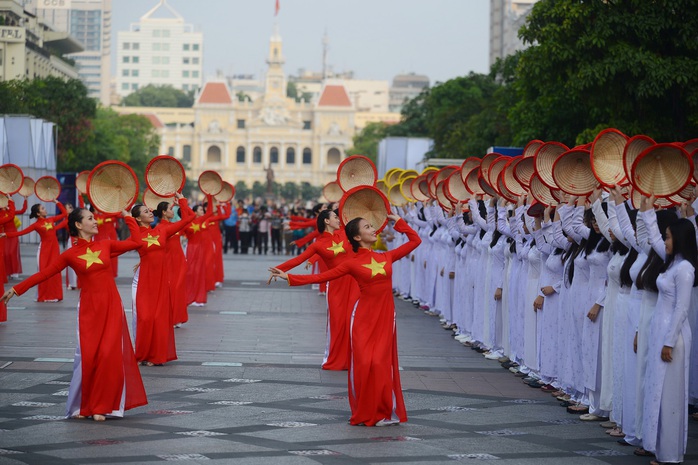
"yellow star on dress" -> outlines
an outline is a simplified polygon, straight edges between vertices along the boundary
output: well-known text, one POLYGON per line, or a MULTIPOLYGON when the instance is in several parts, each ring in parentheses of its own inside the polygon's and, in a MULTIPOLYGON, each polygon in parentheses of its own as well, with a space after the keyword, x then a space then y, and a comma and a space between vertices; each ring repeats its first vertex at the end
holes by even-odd
POLYGON ((47 231, 53 229, 54 227, 52 223, 47 223, 43 226, 47 231))
POLYGON ((148 244, 147 247, 148 248, 153 245, 161 246, 158 240, 160 235, 156 236, 151 236, 149 233, 148 236, 144 238, 142 238, 142 241, 146 242, 148 244))
POLYGON ((97 221, 98 226, 99 226, 103 225, 104 221, 102 218, 98 218, 97 221))
POLYGON ((332 241, 332 246, 326 249, 333 252, 335 257, 339 254, 342 253, 346 253, 346 251, 344 247, 343 246, 343 241, 338 242, 340 243, 334 243, 336 242, 332 241))
POLYGON ((387 276, 386 272, 384 269, 386 262, 378 262, 371 256, 371 263, 362 265, 362 266, 367 268, 371 270, 371 279, 377 275, 381 274, 387 276))
POLYGON ((201 227, 199 224, 193 223, 190 227, 191 230, 195 233, 200 231, 201 227))
POLYGON ((86 269, 89 269, 90 266, 95 263, 99 264, 103 264, 102 260, 99 257, 101 250, 98 250, 94 252, 88 247, 85 254, 78 256, 78 258, 85 260, 86 264, 86 269))

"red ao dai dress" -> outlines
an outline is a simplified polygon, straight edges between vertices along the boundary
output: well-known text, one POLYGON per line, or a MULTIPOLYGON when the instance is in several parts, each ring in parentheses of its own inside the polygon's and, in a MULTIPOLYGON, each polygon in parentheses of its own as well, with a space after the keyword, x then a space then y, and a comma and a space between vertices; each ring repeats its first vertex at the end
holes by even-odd
MULTIPOLYGON (((96 212, 93 214, 98 223, 98 233, 94 239, 95 241, 108 240, 118 240, 118 236, 116 228, 116 224, 119 214, 113 215, 109 215, 96 212)), ((112 260, 112 265, 114 277, 118 277, 118 258, 114 257, 112 260)))
POLYGON ((180 200, 182 218, 183 222, 171 223, 160 223, 154 228, 143 226, 139 227, 133 218, 127 217, 126 222, 131 232, 131 239, 139 245, 140 265, 134 277, 136 289, 133 311, 135 315, 136 349, 136 358, 139 362, 146 361, 156 364, 162 364, 177 359, 171 305, 170 274, 177 271, 172 269, 167 254, 167 240, 183 228, 194 215, 184 199, 180 200))
POLYGON ((199 217, 194 219, 185 230, 187 238, 186 256, 187 262, 186 287, 186 299, 187 305, 195 304, 202 305, 207 302, 206 273, 206 269, 210 267, 210 261, 208 261, 206 254, 206 247, 208 244, 204 235, 204 230, 203 226, 213 214, 212 210, 199 217))
MULTIPOLYGON (((38 251, 38 270, 41 271, 47 268, 57 259, 60 254, 60 247, 57 239, 56 230, 62 226, 62 224, 54 225, 55 222, 62 220, 67 216, 67 212, 61 203, 56 204, 61 212, 59 215, 45 218, 39 218, 28 227, 20 231, 14 232, 7 232, 7 237, 17 237, 35 231, 39 234, 41 240, 38 251)), ((63 299, 62 280, 60 273, 53 276, 51 276, 41 282, 38 287, 38 293, 37 302, 44 302, 59 301, 63 299)))
POLYGON ((357 281, 360 289, 360 296, 354 308, 350 326, 351 356, 348 378, 349 399, 352 412, 350 424, 373 426, 379 421, 386 420, 405 422, 407 418, 400 382, 394 302, 392 292, 392 263, 406 256, 422 242, 419 235, 407 225, 403 219, 395 223, 395 231, 407 234, 410 241, 391 251, 380 253, 362 247, 353 259, 346 261, 332 270, 316 275, 288 275, 289 284, 295 286, 333 280, 349 274, 357 281))
POLYGON ((72 247, 53 259, 52 263, 14 287, 16 294, 21 295, 34 285, 60 275, 61 270, 70 265, 77 273, 82 285, 78 304, 77 339, 78 343, 67 405, 67 416, 103 414, 114 416, 123 416, 123 411, 147 404, 147 398, 132 347, 122 302, 112 274, 111 257, 136 248, 136 244, 131 241, 110 241, 90 242, 84 239, 72 238, 72 247))
MULTIPOLYGON (((356 302, 359 297, 359 287, 356 281, 352 276, 347 274, 329 283, 327 289, 327 323, 326 327, 327 341, 322 368, 326 370, 345 370, 349 368, 350 352, 349 330, 350 318, 356 302)), ((324 232, 301 254, 283 263, 277 267, 283 271, 287 271, 301 264, 310 258, 317 254, 330 270, 351 259, 355 256, 350 244, 346 237, 344 230, 339 230, 332 233, 324 232)))
MULTIPOLYGON (((187 227, 191 220, 191 217, 186 221, 182 220, 174 224, 182 225, 178 232, 167 239, 166 252, 170 268, 169 278, 170 284, 172 320, 174 324, 178 324, 187 322, 188 318, 186 294, 186 285, 187 261, 182 248, 181 239, 182 234, 181 229, 187 227)), ((163 218, 160 223, 169 224, 168 220, 163 218)), ((182 208, 180 210, 183 214, 182 208)))
MULTIPOLYGON (((5 240, 4 251, 5 255, 4 259, 5 263, 5 272, 8 276, 13 275, 17 275, 22 273, 22 265, 21 261, 18 237, 7 237, 5 240)), ((14 222, 14 216, 13 221, 4 224, 4 229, 6 233, 11 232, 16 232, 17 228, 14 222)), ((23 214, 27 208, 27 200, 25 197, 22 209, 13 211, 15 216, 23 214)), ((15 208, 14 202, 10 199, 8 208, 11 210, 15 208)))
POLYGON ((203 232, 207 242, 206 247, 207 259, 206 261, 209 265, 206 270, 206 282, 207 290, 215 290, 216 284, 224 281, 224 273, 222 251, 222 236, 220 231, 219 222, 228 218, 230 210, 226 209, 225 205, 220 205, 219 210, 219 214, 211 217, 207 222, 202 224, 203 232))
MULTIPOLYGON (((14 209, 14 204, 10 201, 9 207, 0 211, 0 232, 10 224, 13 224, 15 214, 14 209)), ((0 281, 3 286, 3 294, 4 292, 4 285, 7 281, 7 273, 5 269, 5 260, 3 256, 5 252, 5 243, 6 239, 4 236, 0 238, 0 281)), ((7 309, 5 303, 0 303, 0 322, 7 321, 7 309)))

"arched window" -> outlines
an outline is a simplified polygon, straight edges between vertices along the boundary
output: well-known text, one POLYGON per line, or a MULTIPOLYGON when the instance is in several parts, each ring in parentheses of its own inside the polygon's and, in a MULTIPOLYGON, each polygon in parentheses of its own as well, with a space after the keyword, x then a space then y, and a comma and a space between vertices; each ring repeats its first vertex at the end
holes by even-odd
POLYGON ((278 164, 279 162, 279 151, 277 147, 272 147, 270 150, 270 163, 274 164, 278 164))
POLYGON ((327 153, 327 164, 330 165, 336 165, 340 164, 341 160, 341 155, 340 151, 336 148, 332 147, 334 148, 329 149, 327 153))
POLYGON ((214 145, 210 147, 209 148, 207 152, 207 163, 218 164, 220 164, 222 159, 221 154, 221 150, 218 146, 214 145))
POLYGON ((171 147, 168 147, 168 154, 170 157, 174 157, 175 152, 175 148, 173 146, 169 146, 171 147))
POLYGON ((286 164, 289 165, 294 165, 295 163, 295 149, 292 147, 288 147, 286 153, 286 164))
POLYGON ((262 149, 259 147, 254 147, 253 152, 253 163, 261 164, 262 162, 262 149))
POLYGON ((245 149, 243 146, 239 146, 236 151, 236 162, 240 164, 244 164, 245 162, 245 149))
POLYGON ((310 148, 304 148, 302 154, 302 163, 305 164, 312 164, 312 152, 310 148))
POLYGON ((191 161, 191 145, 183 145, 182 157, 182 161, 186 163, 190 163, 191 161))

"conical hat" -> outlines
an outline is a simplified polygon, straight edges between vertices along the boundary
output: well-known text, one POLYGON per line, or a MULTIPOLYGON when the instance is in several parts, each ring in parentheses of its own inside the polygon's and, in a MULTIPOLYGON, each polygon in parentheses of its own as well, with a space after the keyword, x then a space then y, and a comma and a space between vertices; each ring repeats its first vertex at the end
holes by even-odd
POLYGON ((34 189, 35 195, 41 200, 45 202, 52 202, 56 200, 60 194, 61 190, 60 182, 54 176, 42 176, 35 182, 34 189))
POLYGON ((540 203, 546 206, 554 205, 558 203, 558 201, 553 195, 549 187, 545 185, 542 181, 539 176, 534 174, 535 175, 531 178, 530 191, 532 196, 540 203))
POLYGON ((346 192, 354 187, 361 185, 375 185, 377 179, 377 171, 373 162, 367 157, 359 155, 355 155, 347 158, 340 163, 337 172, 337 181, 342 189, 346 192))
POLYGON ((589 196, 596 187, 598 183, 591 169, 590 152, 584 149, 574 148, 560 155, 553 165, 553 178, 557 186, 566 193, 576 196, 589 196))
POLYGON ((388 195, 388 199, 390 204, 398 207, 402 207, 408 203, 408 199, 402 194, 401 189, 401 184, 394 184, 390 189, 388 195))
POLYGON ((231 184, 223 180, 223 186, 222 190, 218 194, 214 196, 217 201, 221 203, 225 203, 233 199, 235 192, 235 187, 231 184))
POLYGON ((628 184, 624 169, 623 156, 628 137, 616 129, 610 128, 602 131, 597 135, 592 144, 590 155, 592 170, 599 183, 605 187, 628 184))
POLYGON ((385 195, 379 190, 372 186, 357 186, 343 195, 339 205, 340 219, 343 225, 349 223, 352 219, 361 217, 365 219, 378 230, 382 230, 387 223, 390 209, 390 205, 385 195))
MULTIPOLYGON (((505 195, 509 201, 517 202, 519 196, 526 194, 526 190, 515 177, 516 166, 523 160, 523 156, 518 156, 511 159, 501 175, 500 191, 502 191, 502 184, 508 195, 505 195)), ((504 192, 502 192, 503 196, 504 192)))
POLYGON ((495 152, 492 152, 487 154, 483 157, 479 168, 483 178, 487 181, 489 180, 489 169, 492 164, 497 159, 503 155, 495 152))
POLYGON ((534 157, 523 157, 516 165, 514 169, 514 175, 517 181, 527 190, 530 183, 530 180, 535 171, 535 161, 534 157))
POLYGON ((692 153, 696 150, 698 150, 698 138, 694 139, 692 139, 683 143, 683 147, 689 154, 692 153))
POLYGON ((557 188, 552 175, 552 171, 553 165, 557 158, 563 153, 569 150, 569 147, 559 142, 552 141, 541 145, 534 156, 534 168, 541 181, 549 187, 555 189, 557 188))
POLYGON ((217 171, 208 170, 203 172, 202 172, 198 179, 198 183, 200 191, 207 195, 215 196, 221 191, 223 187, 223 183, 222 179, 217 171))
POLYGON ((138 197, 138 180, 133 170, 126 163, 111 160, 103 162, 96 166, 90 173, 87 183, 87 194, 91 204, 99 211, 108 214, 118 213, 131 207, 138 197))
POLYGON ((540 140, 532 140, 525 146, 522 157, 525 158, 533 157, 540 146, 544 144, 544 142, 540 140))
POLYGON ((76 187, 80 194, 87 194, 87 180, 89 176, 90 172, 86 170, 79 173, 76 178, 75 183, 76 187))
POLYGON ((497 191, 490 186, 487 180, 486 181, 481 171, 478 176, 478 182, 480 186, 480 187, 484 192, 486 194, 494 197, 498 195, 497 191))
POLYGON ((400 176, 404 171, 405 170, 398 168, 394 168, 391 172, 389 176, 386 175, 385 179, 386 183, 389 187, 391 187, 399 181, 400 176))
POLYGON ((33 179, 27 176, 25 176, 23 180, 23 184, 18 193, 22 196, 24 197, 28 197, 34 194, 35 183, 33 179))
POLYGON ((448 177, 446 181, 446 194, 451 198, 459 202, 463 202, 469 199, 471 196, 465 186, 465 183, 463 182, 460 170, 457 170, 448 177))
POLYGON ((478 169, 474 169, 468 174, 464 183, 468 192, 472 195, 482 195, 486 192, 482 188, 479 183, 479 176, 480 172, 479 167, 478 169))
POLYGON ((147 165, 145 173, 145 182, 152 192, 163 197, 169 197, 174 195, 182 190, 186 181, 185 171, 181 163, 173 157, 166 155, 162 155, 153 158, 147 165))
POLYGON ((632 165, 640 154, 650 146, 655 145, 655 141, 649 137, 644 135, 637 135, 627 140, 624 150, 623 157, 623 163, 626 176, 629 181, 632 177, 631 175, 632 165))
POLYGON ((375 187, 377 187, 382 192, 387 195, 388 189, 388 187, 383 179, 376 181, 375 187))
POLYGON ((488 184, 499 194, 498 184, 498 180, 499 176, 509 162, 511 158, 503 156, 500 157, 491 164, 488 173, 488 184))
POLYGON ((467 176, 471 170, 479 168, 482 160, 476 157, 467 157, 464 161, 461 166, 460 171, 461 169, 461 176, 464 183, 467 176))
POLYGON ((410 203, 414 203, 416 200, 412 195, 411 189, 412 181, 418 176, 408 176, 401 179, 399 184, 401 193, 406 200, 410 203))
POLYGON ((11 195, 17 193, 22 186, 24 176, 20 167, 13 164, 5 164, 0 167, 0 193, 11 195))
MULTIPOLYGON (((638 209, 641 207, 642 193, 633 187, 631 185, 629 196, 634 209, 638 209)), ((657 197, 653 206, 655 209, 662 208, 666 208, 671 207, 676 205, 681 202, 674 202, 671 197, 667 198, 657 197)))
POLYGON ((460 168, 458 165, 450 165, 440 169, 437 173, 434 181, 437 185, 443 181, 460 168))
POLYGON ((436 190, 437 196, 437 200, 442 209, 449 212, 452 208, 452 200, 448 196, 445 191, 446 186, 446 182, 445 180, 438 183, 436 190))
POLYGON ((322 193, 326 200, 331 203, 340 201, 344 192, 336 181, 332 181, 328 183, 323 187, 322 193))
POLYGON ((507 169, 510 164, 517 160, 511 160, 505 168, 500 174, 497 180, 498 191, 503 198, 510 202, 515 203, 517 200, 517 196, 512 192, 508 189, 505 180, 507 173, 507 169))
POLYGON ((633 164, 631 174, 631 180, 634 187, 644 195, 653 195, 657 197, 669 197, 681 191, 691 180, 693 173, 693 163, 687 152, 679 144, 668 144, 656 144, 648 148, 640 154, 633 164))
POLYGON ((411 196, 416 200, 422 202, 429 200, 428 193, 428 188, 427 193, 423 192, 420 188, 420 183, 424 183, 426 187, 426 176, 422 174, 412 180, 410 186, 411 196))
POLYGON ((143 194, 143 204, 147 206, 149 209, 154 210, 156 209, 160 202, 167 202, 171 205, 174 201, 174 197, 165 197, 154 193, 150 188, 146 187, 146 188, 143 194))

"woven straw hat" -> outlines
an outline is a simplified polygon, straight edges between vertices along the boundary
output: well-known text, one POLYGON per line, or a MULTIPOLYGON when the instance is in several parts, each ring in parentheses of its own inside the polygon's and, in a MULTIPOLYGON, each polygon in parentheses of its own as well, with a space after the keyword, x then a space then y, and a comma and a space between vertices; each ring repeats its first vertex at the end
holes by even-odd
POLYGON ((181 163, 173 157, 166 155, 162 155, 153 158, 147 165, 145 173, 145 180, 146 184, 151 191, 156 194, 165 197, 173 196, 183 189, 186 180, 185 171, 181 163))
POLYGON ((446 181, 446 187, 445 191, 448 196, 456 202, 464 202, 468 200, 471 196, 471 195, 466 188, 462 178, 460 170, 458 170, 450 174, 446 181))
POLYGON ((230 201, 234 197, 235 193, 235 187, 231 184, 223 180, 223 187, 220 193, 214 196, 216 200, 220 203, 224 203, 230 201))
POLYGON ((534 174, 535 175, 531 178, 530 189, 531 194, 537 201, 545 206, 555 205, 558 201, 553 195, 550 188, 543 183, 539 176, 534 174))
POLYGON ((517 202, 517 196, 512 192, 508 189, 505 180, 508 166, 513 162, 517 161, 512 159, 507 165, 503 171, 500 174, 497 180, 498 193, 500 193, 501 197, 510 202, 517 202))
POLYGON ((422 175, 421 179, 418 180, 417 185, 417 189, 421 195, 414 197, 419 199, 423 202, 430 200, 431 198, 429 194, 429 186, 428 181, 426 176, 422 175))
POLYGON ((87 185, 87 191, 88 197, 92 205, 98 210, 104 213, 109 214, 118 213, 130 207, 135 201, 138 195, 138 181, 134 172, 131 167, 124 163, 119 161, 107 161, 99 164, 92 170, 88 178, 87 185))
POLYGON ((525 147, 523 152, 522 157, 525 158, 533 157, 537 151, 544 143, 543 141, 539 140, 531 140, 525 147))
POLYGON ((502 156, 500 153, 492 152, 487 154, 482 158, 480 166, 480 172, 486 181, 490 180, 489 179, 489 168, 498 158, 502 156))
POLYGON ((550 188, 557 189, 557 185, 556 185, 552 175, 552 170, 555 160, 563 153, 568 151, 569 147, 559 142, 553 141, 541 145, 534 156, 534 165, 535 171, 540 178, 540 180, 550 188))
POLYGON ((683 148, 690 154, 694 152, 696 150, 698 150, 698 138, 694 139, 692 139, 683 143, 683 148))
POLYGON ((457 171, 460 167, 457 165, 450 165, 442 168, 438 171, 434 180, 434 183, 437 185, 448 178, 453 172, 457 171))
POLYGON ((223 182, 221 176, 216 171, 209 170, 202 172, 198 179, 198 183, 200 191, 207 195, 215 196, 222 190, 223 186, 223 182))
POLYGON ((42 176, 35 182, 34 191, 37 197, 44 202, 52 202, 56 200, 60 194, 61 190, 60 182, 54 176, 42 176))
POLYGON ((390 204, 398 207, 402 207, 408 203, 408 199, 404 197, 401 191, 401 184, 396 184, 390 187, 388 197, 390 204))
POLYGON ((592 170, 598 181, 605 187, 610 187, 614 185, 623 185, 628 183, 623 164, 623 156, 628 137, 616 129, 610 128, 602 131, 597 135, 592 144, 590 155, 592 170))
POLYGON ((560 155, 554 164, 552 174, 556 185, 563 191, 571 195, 578 196, 588 196, 596 187, 598 183, 591 169, 590 152, 579 148, 574 148, 560 155))
POLYGON ((683 190, 690 181, 693 175, 693 163, 687 152, 679 144, 668 144, 656 144, 648 148, 639 155, 633 164, 631 174, 632 185, 645 196, 654 195, 658 197, 669 197, 683 190))
POLYGON ((439 171, 433 172, 433 171, 427 174, 427 183, 429 195, 431 199, 436 199, 436 191, 435 193, 436 184, 435 179, 438 172, 439 171))
POLYGON ((446 211, 450 211, 453 207, 453 203, 451 198, 446 194, 446 182, 445 180, 438 183, 436 190, 437 196, 437 200, 442 209, 446 211))
MULTIPOLYGON (((690 200, 695 190, 696 183, 693 179, 679 192, 670 198, 682 199, 680 201, 690 200)), ((694 173, 695 171, 695 164, 694 166, 694 173)))
POLYGON ((326 200, 331 203, 340 201, 344 192, 336 181, 332 181, 328 183, 323 187, 322 193, 326 200))
POLYGON ((339 215, 343 225, 345 225, 355 218, 363 218, 366 220, 378 230, 382 230, 387 223, 390 206, 387 198, 381 191, 372 186, 357 186, 349 191, 343 196, 339 206, 339 215))
POLYGON ((464 184, 467 176, 472 170, 479 168, 482 160, 476 157, 470 157, 465 159, 461 166, 460 171, 464 184))
POLYGON ((388 189, 388 187, 383 179, 381 179, 376 182, 375 187, 377 187, 382 192, 387 195, 388 189))
POLYGON ((530 180, 533 175, 535 171, 535 161, 534 157, 523 157, 516 165, 514 168, 514 176, 519 183, 526 189, 528 189, 530 182, 530 180))
POLYGON ((429 167, 424 168, 421 174, 427 174, 434 171, 438 171, 439 169, 435 167, 431 166, 427 166, 429 167))
POLYGON ((694 169, 693 176, 694 180, 698 180, 698 149, 695 149, 690 155, 694 165, 694 169))
POLYGON ((35 193, 34 192, 35 183, 33 179, 27 176, 25 176, 23 180, 23 184, 18 193, 24 197, 28 197, 35 193))
POLYGON ((655 145, 655 141, 649 137, 644 135, 636 135, 628 140, 624 148, 623 157, 623 163, 625 174, 628 180, 632 178, 631 174, 632 166, 639 155, 645 150, 651 146, 655 145))
POLYGON ((377 179, 377 171, 373 162, 365 156, 355 155, 347 158, 340 163, 337 172, 337 181, 343 190, 347 191, 357 186, 364 185, 375 185, 377 179))
POLYGON ((480 171, 478 167, 478 169, 471 170, 469 174, 467 175, 464 183, 468 192, 472 195, 482 195, 486 192, 482 188, 479 183, 479 175, 480 171))
POLYGON ((386 183, 387 185, 391 187, 396 184, 399 180, 400 176, 404 171, 405 170, 398 168, 396 168, 391 171, 390 175, 385 177, 386 183))
POLYGON ((400 182, 406 178, 410 177, 411 178, 417 177, 420 173, 415 170, 410 169, 403 172, 402 172, 399 178, 400 182))
POLYGON ((24 176, 22 170, 17 165, 11 164, 7 164, 0 166, 0 193, 12 195, 18 192, 22 186, 24 176))
POLYGON ((525 187, 520 184, 515 175, 516 167, 523 159, 522 155, 512 158, 507 165, 501 175, 502 177, 502 181, 508 193, 514 196, 515 199, 526 193, 525 187))
POLYGON ((408 176, 401 179, 399 185, 401 194, 407 199, 409 203, 413 203, 417 200, 413 196, 411 190, 412 182, 417 176, 408 176))
POLYGON ((90 172, 86 170, 79 173, 76 178, 75 183, 76 187, 78 190, 80 194, 86 194, 87 192, 87 180, 89 176, 90 172))
POLYGON ((419 176, 411 180, 410 185, 410 191, 411 197, 417 201, 424 202, 428 200, 428 196, 423 193, 420 189, 419 186, 422 181, 426 182, 424 175, 419 175, 419 176))
POLYGON ((149 209, 154 210, 156 209, 159 203, 164 201, 172 204, 174 201, 174 197, 164 197, 154 193, 150 188, 146 187, 146 188, 143 194, 143 202, 149 209))
POLYGON ((497 191, 490 186, 488 182, 484 177, 481 171, 478 176, 478 182, 480 186, 484 193, 493 197, 499 195, 497 191))
POLYGON ((499 195, 498 183, 498 179, 501 173, 507 165, 511 159, 511 158, 503 156, 500 157, 491 164, 488 173, 488 183, 499 195))

